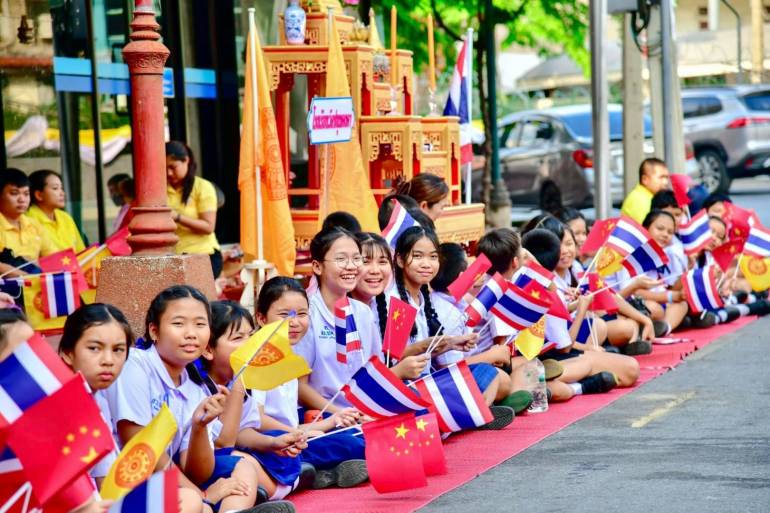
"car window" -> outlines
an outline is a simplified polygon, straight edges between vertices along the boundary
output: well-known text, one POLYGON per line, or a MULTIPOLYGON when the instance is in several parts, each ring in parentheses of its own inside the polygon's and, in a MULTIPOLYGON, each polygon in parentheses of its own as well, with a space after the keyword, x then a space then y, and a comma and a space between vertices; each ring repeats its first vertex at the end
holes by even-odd
POLYGON ((551 140, 555 134, 551 123, 543 120, 529 120, 523 125, 518 145, 521 147, 525 147, 539 145, 551 140))
POLYGON ((760 111, 770 111, 770 91, 763 91, 744 96, 743 100, 746 106, 749 110, 760 111))
POLYGON ((722 110, 722 106, 721 102, 718 98, 711 96, 704 96, 702 97, 689 97, 682 100, 683 117, 686 119, 696 117, 709 115, 717 113, 722 110))
MULTIPOLYGON (((567 114, 560 116, 568 132, 578 139, 589 140, 592 138, 592 123, 591 110, 584 112, 567 114)), ((609 128, 611 141, 618 141, 622 140, 623 134, 623 116, 621 111, 611 110, 609 113, 609 128)), ((649 116, 645 115, 643 120, 644 126, 644 133, 646 138, 652 137, 652 122, 649 116)))
POLYGON ((500 137, 500 146, 503 148, 513 148, 517 147, 520 129, 521 129, 522 123, 517 121, 508 125, 506 125, 503 129, 502 135, 500 137))

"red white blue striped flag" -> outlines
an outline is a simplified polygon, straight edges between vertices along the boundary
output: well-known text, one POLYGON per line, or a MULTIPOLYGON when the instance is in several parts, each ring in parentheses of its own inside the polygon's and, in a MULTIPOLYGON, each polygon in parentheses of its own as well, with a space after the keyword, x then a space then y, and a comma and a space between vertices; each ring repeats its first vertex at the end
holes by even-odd
POLYGON ((479 291, 477 295, 465 310, 468 317, 467 325, 471 327, 478 325, 487 315, 492 308, 503 296, 508 287, 508 283, 499 273, 495 273, 484 285, 479 291))
POLYGON ((708 266, 691 270, 685 276, 683 283, 683 287, 691 312, 698 313, 709 310, 715 310, 723 307, 723 302, 718 291, 716 281, 716 268, 713 264, 708 266))
POLYGON ((491 313, 510 326, 518 330, 523 330, 538 322, 543 315, 549 310, 551 302, 545 297, 539 298, 534 296, 517 286, 510 284, 507 288, 504 295, 495 306, 491 308, 491 313))
POLYGON ((420 225, 396 199, 393 199, 394 205, 388 224, 382 232, 382 236, 386 239, 391 248, 395 248, 399 238, 409 227, 419 227, 420 225))
POLYGON ((759 225, 755 225, 750 227, 748 239, 746 241, 743 248, 743 252, 748 255, 763 258, 770 257, 770 230, 759 225))
POLYGON ((43 311, 47 319, 51 319, 68 315, 73 312, 80 306, 80 302, 77 285, 73 280, 73 275, 70 271, 61 273, 45 274, 41 280, 41 294, 43 302, 43 311))
POLYGON ((112 504, 108 513, 175 513, 179 512, 178 481, 178 469, 173 466, 166 471, 155 473, 146 481, 137 486, 126 495, 112 504))
POLYGON ((703 250, 712 240, 712 232, 706 210, 703 210, 691 219, 689 223, 680 226, 678 233, 686 254, 691 255, 696 254, 703 250))
POLYGON ((656 270, 668 264, 669 260, 664 251, 654 239, 650 238, 647 242, 641 245, 625 258, 622 264, 632 277, 650 271, 656 270))
POLYGON ((343 363, 347 363, 347 353, 361 349, 361 342, 348 297, 344 296, 335 303, 335 332, 337 355, 338 362, 343 363))
POLYGON ((349 402, 361 412, 375 418, 383 418, 426 409, 430 405, 420 397, 393 374, 375 355, 360 369, 356 372, 348 383, 342 387, 342 391, 349 402))

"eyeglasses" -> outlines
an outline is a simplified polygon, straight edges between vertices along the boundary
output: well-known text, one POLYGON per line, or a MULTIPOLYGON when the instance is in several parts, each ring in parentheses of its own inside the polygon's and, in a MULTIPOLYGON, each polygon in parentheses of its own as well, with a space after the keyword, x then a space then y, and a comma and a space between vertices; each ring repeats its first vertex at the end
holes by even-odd
POLYGON ((356 255, 351 257, 340 256, 333 259, 324 259, 325 262, 334 262, 339 269, 346 269, 351 262, 354 267, 361 267, 363 264, 363 257, 360 255, 356 255))

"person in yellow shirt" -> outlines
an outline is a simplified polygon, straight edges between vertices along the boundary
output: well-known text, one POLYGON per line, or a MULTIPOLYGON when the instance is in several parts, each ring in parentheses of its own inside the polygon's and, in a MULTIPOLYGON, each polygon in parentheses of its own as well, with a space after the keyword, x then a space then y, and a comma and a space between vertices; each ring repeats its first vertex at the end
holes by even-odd
MULTIPOLYGON (((39 223, 25 214, 30 205, 30 184, 29 179, 23 171, 13 168, 8 168, 0 174, 0 247, 3 257, 0 267, 0 274, 5 273, 19 266, 24 261, 35 264, 39 257, 56 252, 49 238, 39 223)), ((8 273, 9 277, 23 274, 27 271, 33 271, 37 267, 30 265, 8 273)))
POLYGON ((218 204, 216 190, 212 183, 196 175, 197 164, 191 150, 184 142, 171 141, 166 144, 167 194, 168 205, 173 211, 174 220, 177 224, 176 236, 180 237, 175 249, 178 254, 206 254, 210 256, 214 278, 218 276, 222 270, 223 260, 215 233, 218 204))
POLYGON ((665 164, 662 160, 655 158, 647 158, 641 163, 639 171, 640 177, 640 183, 635 186, 625 199, 620 210, 622 214, 631 218, 641 224, 646 216, 651 210, 651 201, 653 196, 660 191, 669 188, 670 184, 669 177, 669 171, 665 164))
POLYGON ((72 217, 62 209, 65 207, 65 193, 60 176, 52 170, 39 170, 32 173, 29 178, 30 182, 30 190, 32 205, 27 213, 28 216, 34 219, 42 226, 56 251, 72 249, 77 253, 86 248, 82 236, 72 217))

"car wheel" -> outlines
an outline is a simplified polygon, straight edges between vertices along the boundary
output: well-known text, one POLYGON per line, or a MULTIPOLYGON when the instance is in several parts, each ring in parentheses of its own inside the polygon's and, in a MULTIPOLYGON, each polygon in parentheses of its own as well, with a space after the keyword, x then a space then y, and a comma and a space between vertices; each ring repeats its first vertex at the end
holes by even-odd
POLYGON ((728 192, 731 180, 728 175, 725 163, 719 153, 713 150, 704 150, 699 153, 697 158, 700 170, 701 180, 702 185, 707 189, 709 193, 720 192, 728 192))

